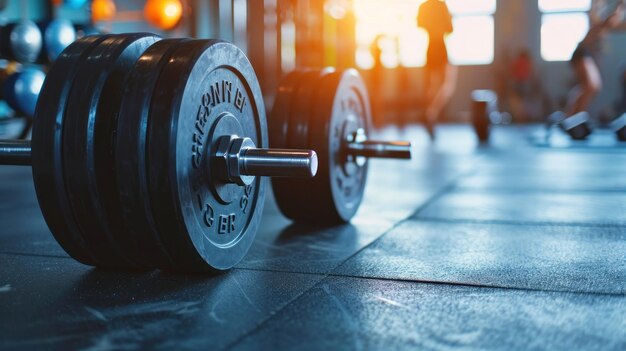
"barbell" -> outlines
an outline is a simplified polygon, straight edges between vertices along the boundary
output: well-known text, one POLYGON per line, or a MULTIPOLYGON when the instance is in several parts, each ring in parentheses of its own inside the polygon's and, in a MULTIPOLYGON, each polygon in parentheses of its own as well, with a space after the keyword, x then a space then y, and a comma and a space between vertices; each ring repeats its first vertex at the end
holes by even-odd
MULTIPOLYGON (((163 39, 149 33, 85 36, 66 48, 52 65, 43 85, 35 111, 32 141, 3 141, 0 145, 0 164, 31 165, 37 197, 47 224, 58 242, 69 255, 83 263, 101 267, 146 269, 153 268, 189 271, 221 271, 231 268, 241 260, 250 248, 260 222, 266 187, 265 177, 272 177, 280 208, 292 219, 311 220, 314 216, 289 214, 303 210, 323 216, 323 222, 345 222, 353 216, 361 200, 367 171, 366 157, 410 158, 410 144, 405 142, 374 142, 367 140, 370 116, 369 102, 363 82, 354 70, 318 72, 319 80, 308 86, 306 80, 299 80, 300 112, 315 111, 315 115, 295 114, 299 122, 292 124, 287 114, 273 113, 270 139, 260 87, 252 66, 242 51, 232 44, 217 40, 183 39, 163 39), (319 169, 322 173, 310 183, 281 183, 278 178, 312 178, 319 169), (294 193, 302 194, 296 204, 279 196, 295 184, 294 193)), ((278 98, 274 111, 284 102, 278 98)))

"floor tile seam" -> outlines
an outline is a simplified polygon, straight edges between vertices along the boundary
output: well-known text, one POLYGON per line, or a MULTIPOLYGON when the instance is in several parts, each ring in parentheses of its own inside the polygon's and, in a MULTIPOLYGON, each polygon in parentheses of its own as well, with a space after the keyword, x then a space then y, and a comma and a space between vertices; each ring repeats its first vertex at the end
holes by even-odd
MULTIPOLYGON (((376 276, 367 276, 350 274, 334 273, 323 274, 323 273, 293 271, 269 269, 238 268, 242 270, 259 271, 275 273, 297 274, 317 276, 322 278, 320 282, 330 277, 345 278, 350 278, 368 280, 375 280, 412 283, 446 285, 472 287, 490 289, 515 290, 520 291, 546 292, 553 293, 566 293, 586 295, 610 296, 617 297, 626 297, 626 292, 622 293, 615 293, 592 291, 563 290, 559 289, 545 289, 489 284, 484 284, 464 282, 453 282, 449 281, 425 279, 395 278, 376 276)), ((319 284, 315 284, 310 290, 314 288, 319 284)))
POLYGON ((531 148, 536 150, 537 149, 544 151, 550 151, 554 152, 575 154, 576 153, 593 154, 597 154, 601 155, 610 156, 617 154, 622 154, 626 148, 623 146, 611 146, 607 147, 595 146, 590 147, 585 145, 570 147, 554 147, 547 145, 546 146, 540 145, 532 145, 531 148))
POLYGON ((459 180, 466 175, 475 171, 475 169, 473 168, 465 172, 462 172, 452 179, 438 190, 428 199, 424 202, 410 215, 398 221, 385 231, 369 243, 365 245, 344 259, 334 267, 327 273, 330 274, 342 265, 360 253, 376 243, 386 236, 388 234, 412 218, 421 211, 426 208, 432 203, 445 194, 454 188, 459 180))
POLYGON ((416 283, 423 284, 444 285, 479 288, 490 289, 510 290, 536 292, 561 293, 585 295, 591 295, 615 297, 622 297, 626 298, 626 290, 624 293, 589 291, 581 291, 562 289, 546 289, 500 285, 492 284, 486 284, 463 282, 453 282, 440 280, 422 279, 394 278, 370 276, 365 276, 346 274, 333 274, 329 274, 329 277, 348 278, 370 280, 376 280, 396 282, 416 283))
MULTIPOLYGON (((315 282, 312 286, 308 288, 303 290, 290 299, 281 307, 271 312, 254 326, 224 346, 221 350, 227 350, 232 348, 238 343, 262 328, 265 324, 277 316, 285 309, 293 303, 298 300, 308 292, 315 288, 321 281, 325 280, 329 276, 325 274, 303 273, 305 274, 314 275, 320 277, 319 281, 315 282)), ((266 272, 283 273, 304 274, 302 273, 298 273, 288 272, 273 270, 265 270, 266 272)), ((259 269, 258 271, 264 271, 259 269)))
POLYGON ((456 189, 461 193, 484 193, 484 192, 500 194, 524 194, 533 195, 538 193, 541 194, 591 194, 595 193, 600 194, 612 194, 614 193, 626 195, 626 188, 621 188, 589 189, 591 188, 583 189, 555 189, 531 187, 525 188, 510 188, 500 187, 484 188, 472 186, 466 186, 462 185, 457 185, 456 189))
POLYGON ((69 259, 73 259, 69 256, 56 255, 48 254, 42 254, 34 253, 22 252, 4 251, 0 251, 0 255, 11 256, 33 257, 48 258, 69 259))
POLYGON ((461 219, 436 217, 432 216, 422 217, 410 217, 406 222, 421 222, 442 223, 465 224, 501 225, 505 225, 529 227, 565 227, 588 228, 592 228, 621 229, 626 229, 626 223, 605 223, 583 222, 531 221, 499 220, 461 219))
POLYGON ((539 289, 499 286, 494 285, 476 284, 456 282, 448 282, 432 280, 420 280, 402 279, 378 277, 366 277, 351 275, 342 275, 334 273, 330 273, 322 275, 308 272, 304 273, 275 270, 265 270, 257 269, 260 271, 279 272, 283 273, 306 274, 316 275, 322 278, 309 288, 304 290, 295 296, 280 308, 274 311, 255 326, 225 346, 224 350, 232 349, 236 345, 262 328, 266 323, 279 316, 281 312, 291 305, 299 300, 307 293, 316 288, 329 277, 358 279, 369 280, 376 280, 411 283, 467 287, 482 289, 505 290, 530 292, 577 295, 584 296, 601 296, 622 298, 626 298, 626 294, 595 292, 586 292, 565 290, 547 289, 539 289))
POLYGON ((410 215, 401 221, 405 221, 419 215, 418 214, 437 201, 446 194, 458 188, 458 184, 460 180, 471 175, 477 171, 476 167, 458 174, 454 177, 446 184, 443 186, 424 202, 410 215))
MULTIPOLYGON (((418 213, 456 186, 457 182, 462 178, 475 171, 475 167, 464 172, 461 172, 449 180, 448 184, 444 185, 439 189, 429 198, 418 207, 411 215, 399 220, 384 231, 380 235, 370 242, 357 250, 330 269, 327 274, 329 275, 338 268, 345 263, 380 240, 388 234, 412 218, 417 213, 418 213)), ((480 158, 481 156, 476 157, 480 158)))

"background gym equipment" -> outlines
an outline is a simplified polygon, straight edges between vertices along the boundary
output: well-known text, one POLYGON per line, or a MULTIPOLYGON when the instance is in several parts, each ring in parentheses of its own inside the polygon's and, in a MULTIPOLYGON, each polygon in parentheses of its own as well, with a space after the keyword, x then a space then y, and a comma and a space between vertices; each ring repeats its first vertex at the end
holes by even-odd
POLYGON ((72 23, 69 20, 55 19, 53 20, 39 23, 40 30, 43 34, 43 45, 40 57, 40 62, 53 62, 59 54, 70 44, 76 39, 76 31, 72 23))
POLYGON ((35 113, 35 108, 39 94, 45 78, 45 73, 37 68, 27 67, 8 75, 2 82, 1 87, 2 96, 9 106, 14 110, 28 117, 33 117, 35 113))
POLYGON ((8 24, 0 27, 0 54, 4 58, 24 63, 31 63, 36 61, 39 56, 42 49, 42 35, 40 29, 34 22, 27 20, 8 24))
POLYGON ((116 6, 114 0, 93 0, 91 4, 91 18, 93 22, 103 21, 110 20, 115 16, 116 12, 116 6))
POLYGON ((260 221, 264 199, 266 182, 261 176, 312 177, 317 171, 317 157, 314 151, 268 149, 267 127, 262 97, 256 76, 246 56, 232 44, 215 40, 168 39, 162 40, 151 33, 86 36, 67 47, 52 65, 42 88, 35 115, 32 142, 26 141, 5 141, 0 144, 0 164, 32 165, 36 192, 44 218, 58 242, 71 256, 83 263, 101 267, 156 268, 191 271, 220 271, 232 267, 246 254, 253 240, 260 221))
POLYGON ((573 140, 583 140, 587 138, 591 133, 592 129, 589 123, 589 115, 587 112, 583 111, 563 119, 558 123, 559 127, 568 134, 570 135, 573 140))
MULTIPOLYGON (((569 135, 572 140, 580 141, 585 140, 593 133, 590 121, 589 113, 584 111, 573 115, 567 118, 563 111, 555 111, 548 116, 546 122, 546 141, 551 137, 552 128, 556 126, 569 135)), ((626 141, 626 114, 622 114, 611 122, 609 127, 615 134, 616 139, 619 141, 626 141)))
POLYGON ((471 122, 473 127, 480 142, 487 142, 489 138, 491 124, 497 119, 499 119, 500 112, 498 110, 498 102, 496 93, 491 90, 480 89, 472 91, 471 97, 472 101, 471 114, 471 122))
POLYGON ((319 161, 318 175, 312 180, 282 179, 273 179, 272 183, 278 206, 285 216, 296 221, 331 224, 349 221, 355 214, 362 199, 368 168, 367 159, 371 157, 410 159, 410 142, 368 140, 371 123, 370 103, 365 84, 356 70, 334 71, 330 69, 322 70, 295 71, 288 74, 281 83, 270 117, 270 146, 278 148, 296 148, 313 149, 318 153, 319 161))
POLYGON ((180 21, 183 11, 183 6, 180 0, 147 0, 144 9, 144 16, 147 21, 156 27, 165 30, 169 30, 175 27, 180 21))

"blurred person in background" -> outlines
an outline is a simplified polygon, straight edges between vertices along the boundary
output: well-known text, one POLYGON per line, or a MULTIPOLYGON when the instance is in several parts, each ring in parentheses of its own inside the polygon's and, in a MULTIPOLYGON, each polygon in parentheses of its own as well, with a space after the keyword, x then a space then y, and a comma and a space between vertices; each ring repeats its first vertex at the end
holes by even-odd
POLYGON ((541 82, 537 75, 534 62, 528 48, 522 48, 518 52, 514 59, 510 62, 507 73, 503 78, 507 83, 506 94, 502 95, 507 101, 510 110, 516 121, 521 123, 530 122, 542 116, 545 112, 542 107, 545 105, 543 89, 541 82))
POLYGON ((617 1, 605 0, 593 0, 589 14, 590 28, 584 38, 578 45, 573 54, 570 62, 575 74, 578 85, 570 92, 570 96, 565 113, 567 117, 586 112, 592 100, 602 90, 602 80, 599 65, 599 57, 602 53, 606 39, 611 32, 619 30, 626 30, 626 23, 623 22, 624 18, 625 5, 622 0, 617 1))
POLYGON ((449 64, 448 55, 445 39, 447 35, 453 32, 452 17, 444 0, 426 0, 419 8, 417 19, 417 25, 427 31, 429 40, 425 70, 425 81, 426 105, 424 119, 425 126, 430 137, 434 140, 434 126, 438 119, 443 109, 453 93, 456 82, 456 67, 449 64))
POLYGON ((382 86, 383 82, 383 76, 382 55, 383 51, 381 45, 385 37, 383 34, 378 34, 370 45, 369 49, 374 61, 370 76, 370 86, 369 88, 371 92, 370 97, 372 105, 372 113, 375 119, 374 122, 377 125, 382 125, 384 122, 378 119, 382 117, 383 106, 382 105, 382 98, 383 90, 382 86))

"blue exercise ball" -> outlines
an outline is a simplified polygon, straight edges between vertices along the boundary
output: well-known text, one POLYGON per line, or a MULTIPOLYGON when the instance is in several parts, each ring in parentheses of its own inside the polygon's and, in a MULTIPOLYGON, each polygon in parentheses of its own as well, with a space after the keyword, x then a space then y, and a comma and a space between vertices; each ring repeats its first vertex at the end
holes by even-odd
POLYGON ((44 46, 47 57, 50 61, 54 61, 63 50, 69 45, 76 40, 76 31, 73 25, 70 21, 61 19, 56 19, 48 22, 44 29, 44 46))
POLYGON ((12 74, 2 83, 2 91, 4 99, 11 108, 30 117, 34 116, 37 100, 45 78, 45 73, 40 70, 32 68, 25 68, 23 71, 12 74))
POLYGON ((16 22, 17 23, 12 23, 2 28, 3 46, 4 53, 7 58, 16 60, 20 62, 27 63, 35 62, 39 56, 43 45, 42 35, 38 26, 34 22, 27 20, 16 22))

